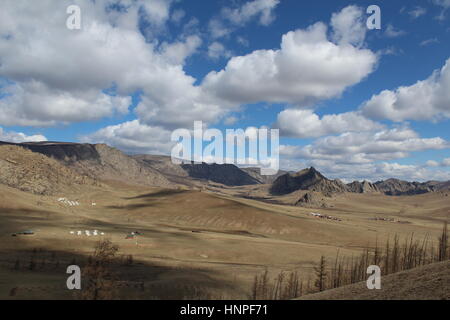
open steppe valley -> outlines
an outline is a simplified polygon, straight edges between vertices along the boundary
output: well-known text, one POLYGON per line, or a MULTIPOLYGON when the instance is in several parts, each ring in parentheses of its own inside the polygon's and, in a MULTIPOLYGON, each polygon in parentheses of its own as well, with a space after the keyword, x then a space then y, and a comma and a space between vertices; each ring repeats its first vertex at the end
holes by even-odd
MULTIPOLYGON (((66 287, 67 265, 88 265, 99 242, 108 241, 119 248, 109 267, 114 275, 114 288, 111 298, 130 299, 249 299, 255 295, 255 279, 266 275, 268 287, 282 274, 286 275, 285 281, 294 274, 304 293, 314 293, 318 290, 316 281, 318 265, 324 256, 329 277, 337 257, 356 259, 367 250, 384 247, 387 242, 398 238, 400 245, 412 240, 438 247, 444 223, 450 219, 450 191, 443 186, 415 194, 389 196, 375 187, 369 192, 334 191, 333 186, 344 184, 325 178, 313 168, 296 174, 283 172, 271 182, 258 180, 255 170, 228 168, 225 176, 216 173, 223 168, 200 164, 188 164, 175 167, 166 157, 130 156, 103 145, 48 144, 0 145, 0 299, 81 299, 66 287), (274 186, 283 181, 283 174, 288 175, 304 188, 282 194, 273 192, 274 186)), ((449 298, 449 269, 440 267, 441 282, 433 283, 440 298, 449 298)), ((351 298, 348 290, 329 296, 333 298, 351 298)), ((431 297, 425 286, 423 293, 417 288, 416 298, 431 297)))

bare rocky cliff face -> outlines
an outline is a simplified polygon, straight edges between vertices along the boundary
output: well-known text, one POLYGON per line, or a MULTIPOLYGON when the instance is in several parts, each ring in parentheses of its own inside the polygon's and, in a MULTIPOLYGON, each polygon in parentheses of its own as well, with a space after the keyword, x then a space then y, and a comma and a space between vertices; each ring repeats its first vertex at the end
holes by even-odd
POLYGON ((39 153, 33 152, 22 147, 13 145, 0 145, 0 183, 23 191, 41 195, 53 195, 60 194, 69 189, 71 190, 83 188, 83 186, 101 186, 99 182, 85 175, 81 174, 62 164, 56 160, 39 153))
POLYGON ((182 164, 181 166, 188 174, 192 178, 212 181, 218 183, 223 184, 227 186, 234 186, 253 185, 260 184, 260 182, 239 168, 234 165, 228 164, 209 164, 203 163, 201 164, 182 164))
POLYGON ((145 165, 154 169, 161 173, 171 181, 190 186, 195 182, 197 187, 202 184, 210 182, 214 182, 228 186, 237 186, 261 184, 263 183, 259 177, 252 174, 246 170, 230 164, 216 164, 194 163, 174 164, 169 156, 143 155, 135 155, 133 157, 145 165))
POLYGON ((379 188, 374 184, 368 181, 358 182, 360 181, 355 181, 347 185, 348 192, 359 193, 367 193, 380 192, 379 188))
POLYGON ((103 144, 94 145, 90 144, 64 143, 52 142, 41 142, 39 143, 27 143, 17 144, 3 143, 3 144, 20 146, 36 153, 39 153, 57 161, 71 169, 79 174, 87 176, 93 179, 122 181, 129 184, 135 184, 162 187, 170 187, 174 185, 169 181, 160 173, 156 170, 142 165, 139 161, 125 154, 119 150, 103 144))

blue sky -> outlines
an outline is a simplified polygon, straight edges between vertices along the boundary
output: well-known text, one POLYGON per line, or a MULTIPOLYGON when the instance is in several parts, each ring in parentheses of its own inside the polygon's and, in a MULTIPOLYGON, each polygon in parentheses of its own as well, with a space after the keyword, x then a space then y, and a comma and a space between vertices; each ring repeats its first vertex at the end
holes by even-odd
POLYGON ((450 180, 450 136, 449 132, 450 98, 450 0, 393 1, 345 1, 245 0, 223 1, 142 0, 60 1, 45 0, 38 6, 31 6, 29 1, 5 0, 0 17, 0 139, 17 142, 31 140, 74 141, 109 144, 131 153, 170 154, 170 133, 177 128, 192 128, 194 120, 203 121, 208 127, 217 129, 257 127, 279 128, 281 133, 281 164, 284 169, 297 170, 307 166, 315 166, 329 176, 346 180, 361 179, 376 180, 391 177, 412 180, 450 180), (82 30, 70 30, 64 25, 68 16, 65 10, 72 3, 81 8, 82 30), (372 4, 381 8, 381 30, 367 30, 365 23, 369 15, 365 11, 372 4))

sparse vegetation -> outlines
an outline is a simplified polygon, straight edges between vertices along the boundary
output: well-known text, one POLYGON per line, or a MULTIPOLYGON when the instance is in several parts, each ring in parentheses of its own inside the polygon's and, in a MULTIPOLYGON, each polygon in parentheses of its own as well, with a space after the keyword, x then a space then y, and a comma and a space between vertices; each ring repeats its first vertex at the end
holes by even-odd
POLYGON ((83 300, 108 300, 114 298, 115 290, 116 275, 112 270, 111 265, 119 249, 118 245, 114 245, 110 240, 104 240, 97 243, 93 256, 89 260, 86 266, 82 270, 82 274, 85 284, 78 297, 83 300))
POLYGON ((21 259, 17 258, 14 265, 14 270, 19 270, 20 268, 20 260, 21 259))
POLYGON ((441 235, 439 238, 439 247, 438 260, 440 261, 444 261, 448 259, 449 259, 450 255, 449 253, 448 236, 448 232, 447 223, 446 221, 441 235))
POLYGON ((253 283, 252 288, 251 299, 256 300, 285 300, 294 298, 302 295, 303 284, 299 277, 298 272, 281 272, 275 277, 274 281, 271 281, 268 274, 267 270, 261 275, 256 275, 253 283))
POLYGON ((31 257, 30 260, 28 267, 29 270, 31 271, 35 270, 36 266, 36 264, 33 257, 31 257))
POLYGON ((326 261, 324 256, 321 256, 321 258, 318 266, 314 268, 314 269, 316 276, 315 286, 318 290, 319 291, 324 291, 326 287, 327 274, 326 267, 326 261))
POLYGON ((380 267, 383 275, 387 275, 433 263, 448 260, 450 256, 450 252, 448 244, 448 230, 447 223, 445 223, 437 245, 430 240, 428 236, 421 240, 415 240, 413 234, 401 244, 398 235, 394 236, 392 244, 389 239, 386 243, 384 251, 378 247, 378 241, 373 249, 368 247, 358 256, 342 257, 337 252, 332 268, 328 267, 329 260, 322 256, 314 270, 315 276, 314 289, 311 289, 311 280, 306 281, 306 286, 299 277, 297 272, 280 273, 273 279, 269 278, 267 269, 262 275, 256 275, 253 282, 250 297, 255 300, 277 300, 292 299, 307 294, 331 289, 367 280, 366 270, 371 265, 376 265, 380 267))

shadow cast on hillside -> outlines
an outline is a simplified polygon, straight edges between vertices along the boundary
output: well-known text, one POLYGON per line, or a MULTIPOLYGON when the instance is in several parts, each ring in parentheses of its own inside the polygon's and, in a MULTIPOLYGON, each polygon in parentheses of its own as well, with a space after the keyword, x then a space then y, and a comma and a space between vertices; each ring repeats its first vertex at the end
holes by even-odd
POLYGON ((173 195, 180 194, 188 192, 189 191, 183 190, 176 190, 166 189, 168 190, 163 190, 153 193, 151 193, 140 195, 133 197, 124 198, 124 199, 129 200, 144 199, 155 198, 160 197, 173 195))
POLYGON ((124 209, 129 210, 133 210, 150 207, 156 207, 156 205, 157 204, 149 202, 151 203, 140 203, 136 204, 118 205, 106 206, 107 209, 113 209, 120 210, 124 209))
MULTIPOLYGON (((220 299, 227 296, 227 292, 234 292, 234 287, 229 281, 219 280, 220 276, 218 272, 197 267, 185 266, 173 267, 136 260, 130 261, 127 254, 119 249, 117 256, 108 268, 114 275, 113 294, 111 299, 118 300, 177 300, 220 299)), ((43 248, 34 248, 29 250, 0 250, 0 270, 7 275, 0 291, 0 299, 61 299, 65 300, 80 299, 80 292, 69 291, 66 286, 66 281, 69 276, 66 272, 69 265, 78 265, 82 270, 88 265, 89 257, 75 252, 47 250, 43 248)), ((84 290, 82 277, 82 291, 84 290)))
POLYGON ((175 195, 180 194, 188 192, 184 190, 176 190, 166 189, 168 190, 163 190, 153 193, 144 194, 132 197, 122 198, 125 200, 143 200, 147 202, 143 203, 137 203, 132 204, 118 205, 107 206, 106 208, 111 209, 121 209, 132 210, 144 208, 149 207, 156 207, 156 202, 162 197, 175 195))
MULTIPOLYGON (((29 229, 28 225, 32 224, 39 227, 40 226, 48 225, 50 217, 55 215, 56 213, 52 211, 25 209, 4 208, 0 208, 0 220, 1 218, 0 230, 9 232, 10 233, 24 231, 24 229, 29 229)), ((0 233, 0 237, 2 236, 0 233)))

